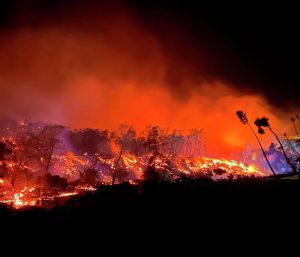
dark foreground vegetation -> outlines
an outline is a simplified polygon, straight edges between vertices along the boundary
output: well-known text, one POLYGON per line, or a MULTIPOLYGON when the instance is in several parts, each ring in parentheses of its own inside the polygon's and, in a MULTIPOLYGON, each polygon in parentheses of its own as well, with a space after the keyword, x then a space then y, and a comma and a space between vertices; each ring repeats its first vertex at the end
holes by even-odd
POLYGON ((33 208, 18 210, 14 210, 1 205, 0 216, 1 223, 7 226, 18 227, 26 225, 29 229, 34 226, 42 228, 62 229, 70 226, 77 229, 89 229, 94 230, 106 228, 136 228, 140 229, 151 228, 163 229, 170 227, 182 226, 191 228, 209 226, 213 227, 226 226, 233 224, 239 224, 243 227, 252 224, 284 221, 291 225, 299 215, 300 181, 296 174, 294 177, 251 179, 232 181, 221 181, 217 182, 202 180, 195 180, 161 184, 147 183, 141 186, 134 186, 127 184, 123 184, 112 186, 100 186, 97 191, 72 197, 64 203, 55 203, 53 208, 33 208))

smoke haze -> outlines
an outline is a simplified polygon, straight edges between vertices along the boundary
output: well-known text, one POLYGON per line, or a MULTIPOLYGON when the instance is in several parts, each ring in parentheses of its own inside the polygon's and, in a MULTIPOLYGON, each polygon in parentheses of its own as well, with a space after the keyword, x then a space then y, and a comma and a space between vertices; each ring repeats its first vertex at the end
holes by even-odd
POLYGON ((91 1, 87 5, 82 1, 67 1, 63 5, 56 1, 39 4, 35 1, 23 2, 15 1, 14 5, 8 6, 2 20, 0 32, 0 92, 1 96, 0 115, 21 119, 25 117, 46 122, 59 123, 76 128, 86 127, 116 129, 119 124, 130 124, 141 130, 150 123, 185 131, 191 128, 204 128, 208 150, 217 154, 226 154, 243 149, 246 143, 255 141, 252 134, 241 125, 235 115, 236 110, 245 110, 251 120, 264 115, 268 116, 273 127, 280 133, 293 133, 292 126, 289 122, 290 116, 299 113, 294 102, 294 93, 289 100, 283 100, 279 106, 275 100, 280 97, 272 91, 269 95, 270 87, 264 88, 260 86, 266 79, 258 80, 259 74, 251 78, 253 70, 247 71, 247 64, 242 61, 227 44, 226 38, 221 41, 204 26, 199 29, 199 35, 195 36, 192 29, 186 30, 187 21, 176 16, 163 16, 165 8, 159 8, 156 20, 153 15, 154 6, 144 15, 145 9, 139 9, 138 4, 131 1, 114 1, 110 4, 101 4, 91 1))

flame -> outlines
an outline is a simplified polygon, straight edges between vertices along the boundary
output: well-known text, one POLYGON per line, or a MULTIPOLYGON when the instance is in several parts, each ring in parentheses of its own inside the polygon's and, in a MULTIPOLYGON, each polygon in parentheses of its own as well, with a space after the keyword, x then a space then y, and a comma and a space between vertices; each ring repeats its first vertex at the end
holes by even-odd
MULTIPOLYGON (((199 175, 207 176, 209 174, 213 174, 211 177, 216 180, 228 177, 231 174, 235 178, 242 176, 255 176, 260 177, 269 174, 261 170, 257 167, 253 165, 249 166, 241 162, 233 160, 205 157, 197 157, 171 156, 174 165, 173 170, 176 170, 178 176, 181 174, 192 177, 199 177, 199 175), (222 170, 225 174, 214 174, 216 169, 222 170)), ((73 196, 83 192, 97 190, 93 185, 79 185, 70 190, 69 188, 59 190, 55 188, 47 188, 41 196, 41 186, 38 184, 27 186, 22 186, 12 187, 9 178, 0 178, 0 202, 11 206, 18 209, 30 206, 37 206, 43 202, 48 202, 58 198, 64 198, 73 196)), ((77 156, 70 152, 63 156, 56 156, 59 164, 56 167, 54 174, 58 174, 62 177, 67 177, 71 181, 78 177, 79 169, 88 164, 90 156, 77 156)), ((141 179, 142 175, 148 164, 149 155, 138 156, 126 153, 122 155, 120 167, 124 168, 132 174, 129 183, 134 184, 136 179, 141 179)), ((108 168, 108 173, 114 169, 114 165, 115 157, 106 159, 98 155, 98 160, 102 167, 97 171, 103 175, 101 184, 110 184, 112 180, 110 176, 103 171, 108 168)), ((166 162, 166 158, 158 157, 155 162, 157 171, 159 172, 165 169, 166 162)), ((14 167, 17 163, 8 163, 7 167, 14 167)))
POLYGON ((60 194, 56 197, 64 197, 73 196, 79 194, 76 192, 65 192, 60 194))
MULTIPOLYGON (((127 169, 132 169, 134 171, 135 175, 137 178, 141 178, 143 170, 143 167, 141 167, 142 160, 139 162, 137 158, 137 157, 131 154, 125 154, 122 159, 124 164, 127 169)), ((145 166, 144 164, 143 166, 145 166)))
MULTIPOLYGON (((267 175, 266 173, 261 171, 256 167, 254 165, 248 166, 244 163, 233 160, 222 159, 203 157, 196 157, 198 158, 186 159, 181 159, 181 163, 177 164, 182 168, 180 170, 185 173, 189 174, 202 172, 206 173, 210 171, 213 171, 217 169, 221 169, 225 171, 226 175, 231 174, 235 177, 240 175, 245 176, 258 176, 258 177, 267 175)), ((216 177, 218 175, 213 175, 216 177)))
MULTIPOLYGON (((53 164, 46 175, 43 168, 36 168, 33 163, 19 163, 15 157, 10 160, 4 160, 0 162, 0 202, 17 209, 33 206, 47 206, 56 199, 68 198, 72 196, 88 192, 96 191, 98 185, 111 184, 113 179, 114 174, 120 173, 122 178, 118 177, 116 183, 121 183, 125 180, 131 184, 135 184, 143 178, 144 171, 150 166, 154 166, 161 179, 177 180, 178 178, 187 177, 194 179, 201 177, 208 177, 214 180, 225 179, 236 179, 240 177, 260 177, 268 175, 268 172, 255 166, 254 164, 248 165, 240 161, 224 158, 217 158, 202 156, 188 156, 189 153, 185 151, 185 143, 181 150, 183 154, 158 154, 154 160, 151 152, 139 153, 134 154, 127 150, 121 151, 120 146, 111 139, 110 146, 111 151, 110 155, 104 156, 97 153, 77 155, 73 151, 53 153, 51 161, 53 164), (31 174, 33 178, 29 179, 27 172, 31 174)), ((22 149, 22 147, 15 145, 16 149, 22 149)), ((251 158, 256 158, 256 152, 251 158)))
POLYGON ((17 209, 18 209, 29 206, 33 206, 37 205, 38 200, 30 197, 30 193, 31 193, 36 189, 32 187, 25 187, 16 193, 14 192, 4 191, 2 198, 0 201, 1 202, 9 205, 17 209))

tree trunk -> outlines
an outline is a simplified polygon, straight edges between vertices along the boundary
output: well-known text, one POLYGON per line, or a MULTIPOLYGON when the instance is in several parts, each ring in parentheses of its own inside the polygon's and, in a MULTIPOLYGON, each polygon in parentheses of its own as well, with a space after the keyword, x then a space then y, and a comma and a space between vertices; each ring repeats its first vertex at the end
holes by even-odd
POLYGON ((45 174, 47 174, 49 170, 50 165, 52 158, 52 157, 54 150, 54 145, 51 146, 51 151, 49 155, 45 171, 45 174))
POLYGON ((263 154, 269 166, 269 167, 274 175, 276 175, 276 174, 271 165, 268 159, 261 143, 255 132, 252 127, 249 123, 247 123, 251 130, 255 136, 259 144, 263 154))
POLYGON ((156 162, 157 148, 157 144, 155 141, 154 155, 154 161, 153 159, 154 165, 154 171, 156 171, 156 162))
POLYGON ((170 142, 170 143, 168 157, 167 155, 167 159, 168 161, 170 157, 173 149, 173 141, 170 142))
POLYGON ((122 147, 119 154, 115 167, 113 172, 112 181, 112 185, 114 185, 116 177, 116 172, 120 161, 123 153, 123 147, 122 147))
MULTIPOLYGON (((52 157, 54 150, 54 144, 51 145, 51 150, 49 155, 48 157, 47 164, 45 170, 45 175, 48 174, 49 168, 50 168, 50 164, 52 159, 52 157)), ((43 187, 43 183, 44 177, 41 177, 41 181, 40 194, 40 205, 42 205, 42 197, 43 187)))

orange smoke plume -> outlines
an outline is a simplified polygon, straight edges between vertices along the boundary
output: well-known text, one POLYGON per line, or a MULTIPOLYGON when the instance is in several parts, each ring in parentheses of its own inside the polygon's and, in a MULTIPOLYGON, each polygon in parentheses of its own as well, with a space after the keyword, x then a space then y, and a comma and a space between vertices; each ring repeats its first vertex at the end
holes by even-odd
MULTIPOLYGON (((275 130, 280 133, 289 132, 291 128, 286 126, 284 120, 275 115, 263 96, 253 93, 239 91, 238 85, 232 85, 218 78, 211 77, 202 70, 190 72, 184 64, 190 59, 192 63, 194 57, 182 55, 170 57, 157 39, 149 32, 145 31, 125 12, 118 9, 115 14, 105 15, 95 22, 93 29, 83 23, 79 25, 71 18, 61 24, 47 24, 41 27, 27 28, 19 28, 7 31, 5 37, 0 38, 0 93, 3 97, 0 106, 0 115, 19 117, 24 117, 65 124, 74 128, 83 127, 90 127, 114 129, 123 123, 132 125, 141 131, 147 124, 155 124, 172 129, 187 131, 191 128, 204 129, 206 143, 209 151, 217 155, 229 155, 233 152, 243 149, 247 143, 256 143, 251 133, 240 124, 235 115, 235 111, 241 109, 247 113, 249 118, 253 120, 259 116, 265 115, 269 117, 275 130), (177 79, 179 73, 181 78, 177 79)), ((202 57, 201 64, 211 63, 209 55, 199 47, 195 52, 202 57)), ((189 48, 188 41, 180 31, 175 34, 181 38, 185 48, 189 48)))

